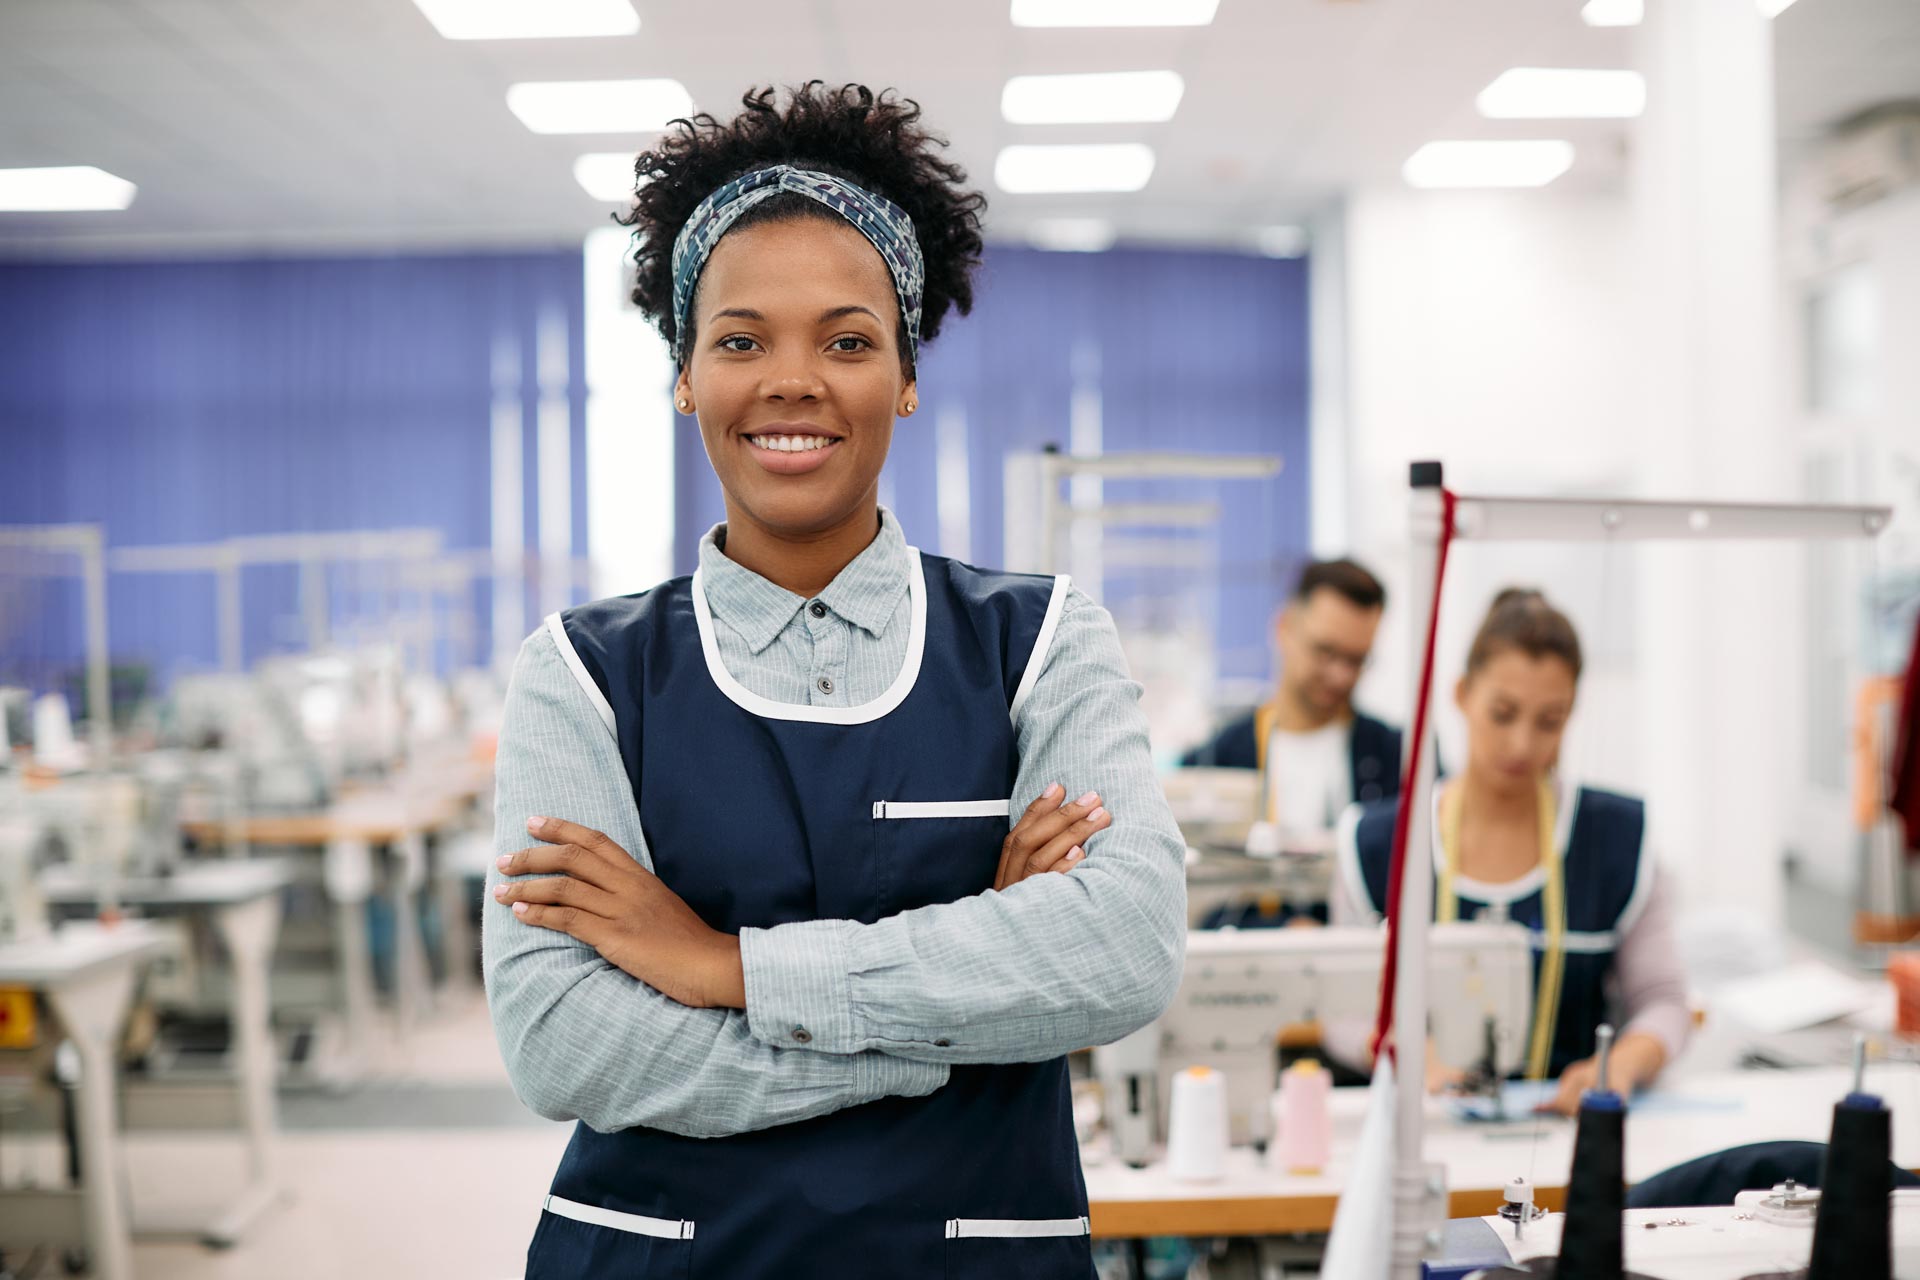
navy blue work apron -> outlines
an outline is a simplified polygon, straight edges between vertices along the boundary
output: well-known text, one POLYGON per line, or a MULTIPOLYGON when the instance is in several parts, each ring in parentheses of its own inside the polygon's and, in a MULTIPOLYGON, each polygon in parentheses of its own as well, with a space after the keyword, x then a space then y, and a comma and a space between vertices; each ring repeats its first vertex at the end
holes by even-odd
MULTIPOLYGON (((600 601, 562 614, 565 635, 615 712, 615 732, 659 876, 714 928, 729 931, 829 918, 873 922, 906 910, 970 897, 992 888, 1018 763, 1010 709, 1065 581, 989 572, 908 551, 916 625, 900 678, 876 701, 854 708, 808 708, 765 702, 732 682, 720 661, 696 580, 676 579, 636 596, 600 601)), ((603 1134, 577 1124, 529 1250, 527 1276, 540 1280, 598 1277, 751 1280, 758 1277, 1006 1277, 1088 1280, 1092 1273, 1087 1211, 1064 1058, 1033 1064, 953 1066, 949 1083, 928 1097, 885 1099, 807 1121, 720 1139, 692 1139, 641 1127, 603 1134)))
MULTIPOLYGON (((1643 864, 1644 809, 1638 799, 1582 786, 1562 855, 1566 913, 1566 950, 1557 1025, 1549 1057, 1549 1074, 1556 1078, 1569 1064, 1591 1056, 1597 1048, 1596 1028, 1609 1019, 1606 985, 1622 931, 1645 898, 1641 877, 1651 880, 1652 868, 1643 864)), ((1358 819, 1351 851, 1343 850, 1345 874, 1351 880, 1357 868, 1359 894, 1371 911, 1384 913, 1396 804, 1368 805, 1358 819)), ((1506 917, 1527 926, 1533 938, 1535 985, 1545 944, 1543 892, 1537 889, 1506 904, 1506 917)), ((1458 920, 1472 920, 1489 911, 1492 904, 1457 893, 1458 920)))

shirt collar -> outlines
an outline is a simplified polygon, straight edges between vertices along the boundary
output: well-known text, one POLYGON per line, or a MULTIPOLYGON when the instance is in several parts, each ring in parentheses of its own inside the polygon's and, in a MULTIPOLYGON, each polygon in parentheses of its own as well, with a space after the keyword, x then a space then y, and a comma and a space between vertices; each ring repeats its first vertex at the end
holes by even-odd
MULTIPOLYGON (((698 557, 708 604, 714 616, 734 629, 757 656, 776 639, 808 601, 729 559, 724 552, 725 523, 715 525, 701 540, 698 557)), ((908 585, 908 550, 899 524, 888 508, 880 507, 880 532, 815 598, 842 617, 875 637, 882 635, 908 585)))

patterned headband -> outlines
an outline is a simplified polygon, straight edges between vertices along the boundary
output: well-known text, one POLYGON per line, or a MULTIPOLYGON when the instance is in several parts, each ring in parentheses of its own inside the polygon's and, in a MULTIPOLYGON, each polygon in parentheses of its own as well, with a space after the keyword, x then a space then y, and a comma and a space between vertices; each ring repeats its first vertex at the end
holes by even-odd
POLYGON ((908 341, 910 359, 916 359, 925 275, 923 257, 910 219, 902 209, 889 200, 833 175, 782 164, 751 171, 719 187, 698 205, 675 239, 672 257, 675 362, 683 363, 696 283, 715 245, 730 227, 751 208, 785 191, 812 199, 843 217, 870 240, 887 264, 895 286, 908 341))

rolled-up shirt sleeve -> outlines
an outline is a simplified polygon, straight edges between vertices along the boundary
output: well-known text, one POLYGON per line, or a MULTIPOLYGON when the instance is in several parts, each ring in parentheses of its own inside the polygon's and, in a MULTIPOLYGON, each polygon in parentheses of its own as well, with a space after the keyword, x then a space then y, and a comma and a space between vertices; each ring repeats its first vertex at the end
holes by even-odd
MULTIPOLYGON (((552 1119, 578 1119, 603 1132, 642 1125, 694 1137, 717 1137, 799 1121, 888 1096, 924 1096, 947 1082, 947 1067, 874 1052, 834 1055, 776 1047, 753 1035, 741 1011, 688 1008, 633 978, 569 935, 525 924, 491 896, 498 870, 490 870, 483 911, 483 968, 495 1034, 515 1090, 535 1112, 552 1119)), ((613 738, 543 628, 522 646, 508 693, 498 754, 495 853, 507 853, 532 844, 523 824, 530 815, 556 816, 604 832, 651 870, 636 801, 613 738)))
POLYGON ((1110 614, 1076 590, 1068 593, 1051 647, 1014 725, 1020 762, 1010 808, 1014 818, 1051 783, 1062 783, 1069 798, 1096 790, 1114 818, 1111 826, 1088 839, 1086 859, 1069 873, 1036 875, 1009 888, 903 913, 871 924, 840 920, 800 922, 741 933, 748 1021, 754 1034, 768 1044, 844 1054, 873 1050, 918 1061, 947 1063, 1039 1061, 1122 1037, 1158 1017, 1178 989, 1186 943, 1184 844, 1154 773, 1139 685, 1131 680, 1110 614))
POLYGON ((1669 1064, 1685 1049, 1693 1027, 1685 976, 1675 936, 1672 884, 1666 873, 1656 868, 1649 872, 1653 879, 1644 905, 1636 917, 1626 920, 1615 952, 1613 977, 1625 1019, 1624 1033, 1648 1034, 1662 1044, 1669 1064))

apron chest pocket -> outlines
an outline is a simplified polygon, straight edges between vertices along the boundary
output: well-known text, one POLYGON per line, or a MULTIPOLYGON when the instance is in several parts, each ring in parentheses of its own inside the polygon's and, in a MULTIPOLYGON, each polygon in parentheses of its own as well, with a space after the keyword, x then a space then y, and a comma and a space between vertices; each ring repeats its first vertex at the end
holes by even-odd
POLYGON ((606 1209, 549 1195, 529 1252, 526 1280, 574 1280, 588 1276, 616 1276, 644 1280, 683 1280, 690 1275, 694 1222, 664 1219, 606 1209))
POLYGON ((946 1222, 946 1280, 997 1280, 1015 1275, 1033 1280, 1081 1280, 1093 1273, 1089 1220, 1085 1217, 1062 1219, 957 1219, 946 1222))
POLYGON ((879 800, 872 805, 875 861, 873 883, 877 891, 879 917, 925 906, 948 903, 976 895, 992 887, 1002 846, 1008 831, 1008 799, 921 801, 879 800))
POLYGON ((873 807, 873 817, 877 820, 937 819, 944 818, 1006 818, 1010 811, 1010 803, 1007 799, 991 800, 940 801, 922 802, 876 801, 873 807))

